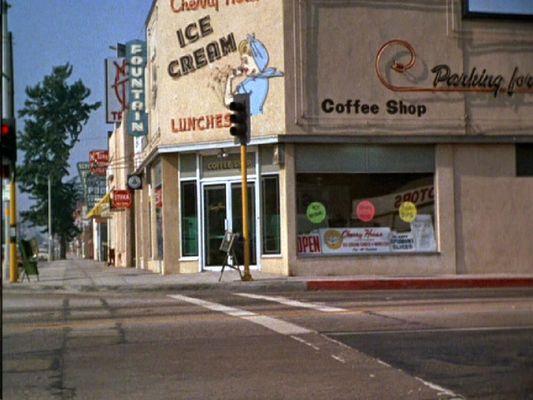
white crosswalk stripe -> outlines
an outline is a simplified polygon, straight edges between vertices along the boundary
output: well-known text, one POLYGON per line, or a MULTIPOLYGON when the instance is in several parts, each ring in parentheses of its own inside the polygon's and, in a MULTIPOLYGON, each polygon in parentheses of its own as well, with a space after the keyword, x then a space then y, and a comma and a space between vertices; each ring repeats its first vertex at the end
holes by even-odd
POLYGON ((245 293, 233 293, 236 295, 249 298, 258 299, 275 302, 286 305, 296 307, 313 309, 318 311, 327 312, 342 312, 347 311, 346 309, 335 307, 326 306, 318 304, 298 301, 279 296, 269 296, 253 294, 245 293))
POLYGON ((213 311, 221 312, 231 316, 238 317, 257 324, 283 335, 294 335, 311 333, 312 331, 305 328, 276 318, 260 315, 244 310, 195 298, 181 295, 170 295, 168 296, 177 300, 197 305, 213 311))

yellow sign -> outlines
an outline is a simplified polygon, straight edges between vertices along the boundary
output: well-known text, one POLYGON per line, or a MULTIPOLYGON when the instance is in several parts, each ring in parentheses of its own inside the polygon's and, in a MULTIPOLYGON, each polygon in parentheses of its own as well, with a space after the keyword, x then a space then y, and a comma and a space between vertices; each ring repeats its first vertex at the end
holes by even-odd
POLYGON ((415 220, 417 213, 417 209, 414 203, 410 202, 407 201, 402 203, 399 208, 399 214, 401 219, 406 222, 409 223, 413 222, 415 220))

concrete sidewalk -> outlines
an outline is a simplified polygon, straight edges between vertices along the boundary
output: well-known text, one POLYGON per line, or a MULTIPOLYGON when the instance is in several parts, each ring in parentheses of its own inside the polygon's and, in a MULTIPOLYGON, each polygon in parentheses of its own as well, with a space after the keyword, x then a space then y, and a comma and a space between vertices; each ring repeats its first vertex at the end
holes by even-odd
POLYGON ((12 284, 3 281, 3 290, 22 289, 41 290, 88 291, 125 291, 136 290, 159 291, 211 290, 254 291, 294 291, 317 290, 379 290, 424 289, 477 288, 514 287, 533 287, 533 275, 445 275, 425 277, 344 276, 323 276, 289 277, 252 270, 253 282, 242 282, 235 270, 225 270, 222 281, 218 282, 220 272, 206 272, 187 274, 162 275, 140 269, 107 267, 104 263, 88 260, 70 259, 51 262, 39 262, 39 281, 32 275, 31 280, 12 284))

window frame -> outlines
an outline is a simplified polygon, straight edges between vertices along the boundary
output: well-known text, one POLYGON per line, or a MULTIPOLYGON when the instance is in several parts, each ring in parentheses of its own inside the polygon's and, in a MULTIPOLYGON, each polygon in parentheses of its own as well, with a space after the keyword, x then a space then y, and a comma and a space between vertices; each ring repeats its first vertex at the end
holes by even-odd
MULTIPOLYGON (((339 257, 355 257, 376 256, 383 257, 414 256, 440 254, 438 221, 437 212, 437 197, 435 193, 436 181, 436 172, 418 173, 420 172, 408 173, 403 173, 348 173, 342 175, 387 175, 391 176, 396 175, 428 175, 425 177, 421 176, 420 179, 431 177, 433 188, 433 200, 419 205, 417 203, 417 214, 422 209, 430 205, 432 209, 431 217, 433 232, 434 249, 392 250, 388 251, 348 252, 344 253, 328 254, 322 251, 316 254, 301 253, 296 248, 297 258, 304 258, 339 257)), ((314 173, 296 173, 296 197, 295 212, 298 217, 300 182, 299 175, 315 175, 314 173)), ((358 226, 338 226, 318 227, 315 229, 329 229, 333 230, 352 229, 364 229, 368 227, 364 225, 358 226)), ((383 197, 390 196, 394 194, 399 195, 406 192, 412 191, 416 191, 418 187, 407 188, 403 189, 400 186, 401 191, 393 192, 373 197, 383 197)), ((412 230, 407 231, 394 229, 394 225, 379 225, 374 228, 390 228, 391 233, 395 232, 399 234, 412 232, 412 230)), ((299 235, 307 235, 310 233, 300 233, 301 228, 297 216, 296 231, 297 243, 299 235)), ((333 173, 324 173, 320 175, 337 175, 333 173)), ((403 201, 412 201, 404 197, 403 201)), ((425 212, 418 215, 428 214, 425 212)), ((415 179, 410 182, 416 182, 415 179)), ((419 200, 413 200, 414 203, 419 200)), ((366 196, 361 197, 363 200, 366 196)))
POLYGON ((200 251, 198 238, 199 236, 200 217, 198 207, 198 187, 197 189, 198 181, 194 178, 187 178, 180 180, 180 240, 180 259, 187 259, 194 260, 198 259, 200 251), (184 207, 183 202, 183 186, 186 184, 190 184, 192 183, 194 187, 194 207, 196 212, 197 224, 197 240, 196 255, 185 255, 184 253, 183 236, 184 232, 183 227, 184 207))
POLYGON ((470 11, 470 0, 462 0, 462 15, 464 19, 471 20, 486 20, 505 21, 509 21, 513 20, 516 21, 533 22, 533 14, 524 14, 502 13, 490 12, 470 11))
POLYGON ((261 228, 261 256, 269 257, 273 257, 280 256, 282 252, 281 229, 281 209, 280 186, 280 177, 279 173, 267 173, 261 175, 260 183, 261 187, 261 217, 262 221, 261 228), (279 212, 280 223, 278 227, 279 251, 277 252, 266 252, 266 245, 265 234, 266 226, 265 209, 264 202, 265 196, 264 183, 263 183, 265 179, 271 179, 275 178, 277 185, 277 205, 279 212))

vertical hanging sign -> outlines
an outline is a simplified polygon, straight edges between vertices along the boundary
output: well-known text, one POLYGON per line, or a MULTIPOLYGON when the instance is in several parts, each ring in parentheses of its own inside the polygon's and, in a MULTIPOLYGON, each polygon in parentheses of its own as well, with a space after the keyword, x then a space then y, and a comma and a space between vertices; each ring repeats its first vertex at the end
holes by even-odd
POLYGON ((126 43, 126 58, 128 66, 129 77, 128 82, 128 99, 129 101, 127 114, 126 129, 129 135, 137 137, 147 135, 148 127, 148 120, 146 112, 145 80, 146 52, 146 42, 139 40, 134 40, 126 43))
POLYGON ((105 60, 106 82, 106 123, 120 123, 122 118, 122 112, 126 109, 127 101, 126 91, 127 79, 127 66, 125 58, 109 58, 105 60))

